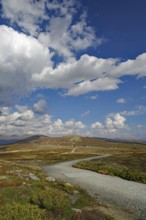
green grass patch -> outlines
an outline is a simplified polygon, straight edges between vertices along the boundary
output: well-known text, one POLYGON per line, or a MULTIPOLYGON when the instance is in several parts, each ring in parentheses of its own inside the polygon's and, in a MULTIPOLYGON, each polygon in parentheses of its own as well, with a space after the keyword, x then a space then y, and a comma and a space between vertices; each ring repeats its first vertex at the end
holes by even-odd
POLYGON ((45 208, 44 210, 39 208, 38 206, 29 204, 22 204, 14 202, 10 203, 8 203, 0 207, 0 220, 41 220, 45 219, 45 214, 46 216, 45 208))
POLYGON ((108 163, 101 161, 96 161, 90 160, 92 161, 82 161, 74 165, 73 166, 77 168, 85 169, 90 170, 103 174, 117 176, 124 179, 132 181, 134 181, 142 183, 146 183, 146 174, 142 172, 135 170, 130 170, 126 167, 125 166, 109 165, 108 163))
POLYGON ((83 190, 80 187, 58 180, 51 182, 46 181, 46 177, 44 173, 39 169, 35 166, 23 166, 21 163, 20 165, 5 161, 0 162, 1 169, 0 176, 1 177, 0 182, 1 187, 0 188, 0 220, 47 220, 57 220, 61 219, 70 220, 74 214, 73 208, 83 208, 87 206, 97 206, 95 200, 91 197, 83 190), (35 175, 41 179, 36 181, 29 178, 29 173, 33 173, 35 175))

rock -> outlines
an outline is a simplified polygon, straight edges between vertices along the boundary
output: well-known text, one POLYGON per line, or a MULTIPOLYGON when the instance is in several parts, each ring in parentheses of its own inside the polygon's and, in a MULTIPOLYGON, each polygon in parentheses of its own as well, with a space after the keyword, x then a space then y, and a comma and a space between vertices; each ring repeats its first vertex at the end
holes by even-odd
POLYGON ((32 173, 29 173, 29 178, 33 180, 38 181, 41 179, 39 178, 32 173))
POLYGON ((10 170, 12 171, 8 171, 5 173, 10 174, 14 174, 14 171, 10 170))
POLYGON ((46 177, 46 181, 51 182, 55 182, 55 178, 51 177, 46 177))
POLYGON ((72 208, 72 210, 76 212, 77 213, 81 213, 82 212, 81 209, 72 208))
POLYGON ((15 170, 16 173, 21 173, 23 171, 21 170, 15 170))
POLYGON ((22 170, 15 170, 17 176, 18 175, 20 178, 21 176, 22 170))
POLYGON ((69 187, 73 187, 73 185, 67 182, 66 184, 65 182, 65 186, 69 187))
POLYGON ((6 176, 0 176, 0 180, 4 180, 9 178, 6 176))
POLYGON ((77 202, 80 197, 80 195, 70 195, 67 197, 69 197, 71 204, 75 204, 76 200, 77 202))
POLYGON ((79 194, 79 191, 78 190, 74 190, 73 193, 74 194, 79 194))
POLYGON ((80 209, 82 210, 74 209, 72 210, 75 211, 71 219, 72 220, 83 220, 87 219, 98 220, 96 219, 100 220, 113 219, 111 215, 109 213, 109 215, 106 213, 105 213, 102 211, 97 207, 86 207, 84 208, 80 209))

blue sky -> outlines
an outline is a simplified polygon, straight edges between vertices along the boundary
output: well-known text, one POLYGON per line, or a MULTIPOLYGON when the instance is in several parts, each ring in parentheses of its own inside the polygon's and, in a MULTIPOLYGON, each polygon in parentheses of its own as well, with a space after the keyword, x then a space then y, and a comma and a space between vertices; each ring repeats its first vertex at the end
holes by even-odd
POLYGON ((16 135, 20 136, 40 134, 51 136, 76 135, 81 135, 114 138, 145 139, 146 129, 146 25, 146 2, 143 0, 128 1, 104 0, 82 0, 78 1, 72 0, 43 0, 39 1, 27 0, 0 0, 0 54, 0 135, 16 135))

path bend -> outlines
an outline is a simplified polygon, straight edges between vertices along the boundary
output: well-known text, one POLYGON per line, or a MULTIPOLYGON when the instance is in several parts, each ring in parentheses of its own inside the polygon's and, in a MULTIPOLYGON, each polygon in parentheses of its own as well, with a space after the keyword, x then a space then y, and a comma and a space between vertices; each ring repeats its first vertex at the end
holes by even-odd
POLYGON ((107 155, 101 155, 91 158, 82 159, 69 161, 67 162, 62 162, 57 164, 44 166, 44 169, 47 174, 52 177, 62 179, 71 183, 80 185, 82 188, 86 189, 91 196, 95 197, 97 201, 112 205, 115 207, 125 209, 135 214, 138 218, 142 220, 146 220, 146 184, 143 184, 131 181, 124 180, 120 178, 101 174, 87 170, 80 169, 72 167, 73 164, 83 160, 96 159, 107 157, 112 155, 105 154, 107 155))

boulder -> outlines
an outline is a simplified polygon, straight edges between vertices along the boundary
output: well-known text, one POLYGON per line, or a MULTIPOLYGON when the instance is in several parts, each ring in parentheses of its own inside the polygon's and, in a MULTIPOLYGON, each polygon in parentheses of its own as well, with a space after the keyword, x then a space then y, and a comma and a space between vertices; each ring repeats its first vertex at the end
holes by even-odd
POLYGON ((29 173, 29 178, 33 180, 38 181, 41 179, 39 178, 38 178, 35 174, 31 173, 29 173))
POLYGON ((72 184, 67 182, 66 184, 65 182, 65 186, 69 187, 73 187, 73 185, 72 184))
POLYGON ((55 178, 51 177, 46 177, 46 181, 51 182, 55 182, 55 178))

